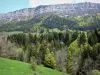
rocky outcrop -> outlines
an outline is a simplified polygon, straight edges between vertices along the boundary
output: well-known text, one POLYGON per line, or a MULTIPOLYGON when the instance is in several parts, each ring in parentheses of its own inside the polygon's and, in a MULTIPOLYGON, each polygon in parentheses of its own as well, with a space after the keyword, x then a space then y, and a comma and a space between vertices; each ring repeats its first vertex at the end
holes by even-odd
POLYGON ((64 4, 56 5, 52 5, 42 6, 36 7, 35 11, 35 15, 40 15, 41 14, 50 12, 63 14, 66 15, 81 15, 90 14, 94 13, 92 14, 99 13, 100 13, 100 4, 94 3, 88 3, 86 2, 84 3, 70 4, 64 4), (91 12, 92 11, 94 12, 91 12))
POLYGON ((65 4, 51 5, 45 5, 39 6, 35 8, 28 8, 19 10, 12 12, 10 12, 6 14, 0 14, 0 24, 3 23, 4 23, 14 20, 18 20, 18 21, 27 19, 28 17, 29 19, 35 17, 33 16, 38 16, 42 14, 48 13, 52 13, 64 15, 74 15, 75 16, 80 15, 84 15, 93 14, 100 13, 100 4, 98 3, 92 3, 86 2, 84 3, 70 4, 65 4))
POLYGON ((34 14, 34 8, 27 8, 25 9, 19 10, 12 12, 11 12, 4 14, 0 14, 0 22, 4 22, 2 23, 6 22, 4 23, 14 20, 18 20, 18 21, 27 19, 28 18, 33 18, 34 14))

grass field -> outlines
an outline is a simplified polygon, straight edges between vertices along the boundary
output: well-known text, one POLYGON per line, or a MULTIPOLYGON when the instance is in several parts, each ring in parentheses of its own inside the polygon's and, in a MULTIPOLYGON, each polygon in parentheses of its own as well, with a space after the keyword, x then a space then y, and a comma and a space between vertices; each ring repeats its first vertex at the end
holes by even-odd
POLYGON ((54 70, 47 68, 38 66, 35 72, 34 72, 32 71, 30 67, 31 65, 27 63, 19 62, 20 61, 11 60, 3 58, 0 58, 0 75, 34 75, 34 73, 36 73, 38 75, 67 75, 69 74, 64 74, 60 72, 58 72, 54 70))

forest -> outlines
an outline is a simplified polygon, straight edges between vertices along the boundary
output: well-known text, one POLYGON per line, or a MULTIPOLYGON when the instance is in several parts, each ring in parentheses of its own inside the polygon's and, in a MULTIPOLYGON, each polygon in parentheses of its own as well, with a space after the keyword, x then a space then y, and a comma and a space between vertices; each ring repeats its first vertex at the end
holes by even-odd
POLYGON ((32 69, 35 70, 38 64, 39 65, 43 65, 46 67, 62 72, 68 73, 72 75, 95 75, 100 74, 99 72, 100 68, 100 29, 91 30, 85 31, 73 30, 67 29, 69 30, 50 29, 46 29, 48 30, 42 28, 42 32, 37 26, 36 32, 34 33, 17 33, 9 35, 4 36, 0 36, 0 55, 1 57, 5 57, 11 59, 25 62, 33 64, 32 65, 32 69))
POLYGON ((89 15, 79 16, 65 16, 59 15, 59 16, 55 14, 50 14, 46 15, 42 15, 37 17, 31 18, 33 19, 28 19, 20 21, 17 20, 11 21, 5 24, 0 24, 0 32, 6 31, 5 32, 19 31, 30 32, 34 32, 34 28, 35 29, 34 27, 45 28, 45 29, 49 29, 58 28, 59 30, 63 30, 67 29, 76 30, 86 31, 87 30, 93 30, 97 28, 100 28, 100 24, 99 26, 100 20, 100 14, 89 15))

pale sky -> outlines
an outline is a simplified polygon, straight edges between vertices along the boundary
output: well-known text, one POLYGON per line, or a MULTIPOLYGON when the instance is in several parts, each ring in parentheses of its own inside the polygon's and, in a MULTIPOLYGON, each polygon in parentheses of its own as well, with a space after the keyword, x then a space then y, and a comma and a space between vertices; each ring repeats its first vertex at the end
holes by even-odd
POLYGON ((30 5, 33 7, 35 7, 41 5, 45 5, 54 4, 58 4, 71 3, 76 3, 83 2, 87 2, 100 3, 100 0, 29 0, 30 5))

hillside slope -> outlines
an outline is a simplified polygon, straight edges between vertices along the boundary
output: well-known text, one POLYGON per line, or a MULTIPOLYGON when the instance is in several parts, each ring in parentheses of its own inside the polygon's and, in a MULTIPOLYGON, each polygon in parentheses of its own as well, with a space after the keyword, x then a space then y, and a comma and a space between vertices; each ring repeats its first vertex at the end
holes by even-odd
POLYGON ((39 75, 62 75, 62 73, 60 72, 58 72, 48 68, 40 67, 38 66, 35 72, 32 71, 30 67, 31 65, 27 63, 19 62, 20 61, 11 60, 3 58, 0 58, 0 75, 34 75, 34 73, 37 73, 39 75))
POLYGON ((33 27, 35 26, 49 28, 56 28, 64 30, 62 29, 67 29, 82 30, 93 30, 97 28, 100 28, 100 14, 91 15, 83 16, 79 16, 75 17, 69 16, 65 17, 63 16, 59 16, 55 14, 50 14, 48 15, 44 15, 46 16, 42 15, 38 17, 35 17, 31 19, 23 21, 18 22, 17 20, 17 22, 15 21, 8 22, 7 24, 2 24, 4 25, 0 26, 0 32, 3 31, 34 31, 33 27))

